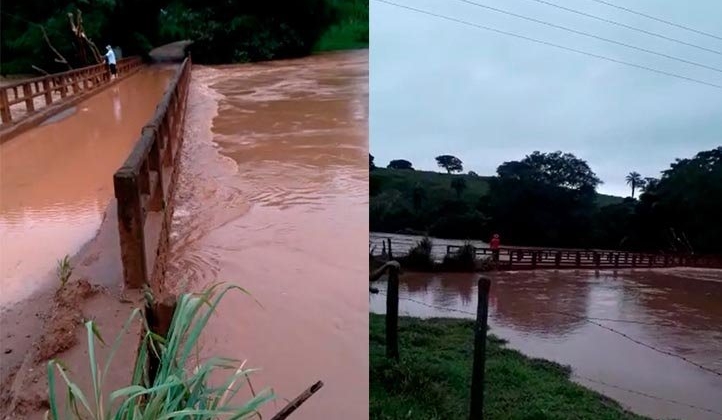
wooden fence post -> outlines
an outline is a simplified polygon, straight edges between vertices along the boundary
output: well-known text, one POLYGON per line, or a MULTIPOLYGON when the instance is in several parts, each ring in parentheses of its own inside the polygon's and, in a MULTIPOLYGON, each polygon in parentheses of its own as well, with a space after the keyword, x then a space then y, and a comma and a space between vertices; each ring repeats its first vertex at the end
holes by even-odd
POLYGON ((389 268, 387 291, 386 312, 386 354, 387 358, 399 360, 398 339, 398 316, 399 294, 399 270, 395 267, 389 268))
POLYGON ((475 327, 474 353, 471 388, 471 396, 469 420, 483 420, 483 415, 484 382, 485 376, 485 358, 488 310, 488 303, 490 284, 490 280, 485 277, 481 277, 478 282, 478 293, 477 316, 475 327))
POLYGON ((392 246, 391 238, 387 238, 388 242, 388 253, 389 259, 393 259, 392 246))

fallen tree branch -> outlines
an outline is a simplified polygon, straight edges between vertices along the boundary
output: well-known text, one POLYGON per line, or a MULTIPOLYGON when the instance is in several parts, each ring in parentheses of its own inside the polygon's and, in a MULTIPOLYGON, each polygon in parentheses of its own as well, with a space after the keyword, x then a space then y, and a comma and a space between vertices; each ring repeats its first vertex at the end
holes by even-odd
POLYGON ((39 72, 43 73, 45 75, 50 75, 50 73, 41 68, 38 67, 34 65, 31 65, 32 68, 39 72))
POLYGON ((61 63, 66 64, 71 71, 73 68, 68 61, 52 44, 48 36, 44 27, 45 26, 39 25, 45 40, 47 44, 55 54, 59 57, 54 61, 61 63))
POLYGON ((72 31, 79 43, 81 56, 84 56, 83 45, 87 46, 90 50, 97 64, 103 63, 103 57, 94 42, 88 38, 83 28, 82 12, 78 9, 75 16, 69 11, 68 16, 72 31))
POLYGON ((307 389, 292 401, 286 405, 283 409, 274 416, 271 420, 281 420, 285 419, 293 412, 303 403, 322 387, 323 387, 323 381, 318 381, 307 389))

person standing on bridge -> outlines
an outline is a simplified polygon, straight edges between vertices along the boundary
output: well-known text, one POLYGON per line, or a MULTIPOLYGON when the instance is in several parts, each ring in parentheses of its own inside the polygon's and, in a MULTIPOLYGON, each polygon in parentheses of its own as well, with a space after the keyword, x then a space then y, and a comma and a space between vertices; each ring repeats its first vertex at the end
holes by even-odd
POLYGON ((110 45, 106 46, 107 53, 106 51, 105 57, 109 67, 111 75, 112 80, 113 79, 117 78, 117 70, 115 53, 110 45))
POLYGON ((490 242, 490 247, 492 252, 492 256, 494 264, 497 264, 499 260, 500 241, 500 237, 498 234, 494 234, 490 242))

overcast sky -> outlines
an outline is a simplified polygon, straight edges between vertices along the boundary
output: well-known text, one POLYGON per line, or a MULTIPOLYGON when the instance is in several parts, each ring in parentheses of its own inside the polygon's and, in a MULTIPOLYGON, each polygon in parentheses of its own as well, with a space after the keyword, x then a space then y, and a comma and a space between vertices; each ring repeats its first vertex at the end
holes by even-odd
MULTIPOLYGON (((370 87, 370 150, 380 167, 392 159, 403 158, 411 161, 417 169, 436 170, 435 155, 452 154, 463 160, 465 169, 484 175, 494 174, 497 166, 504 161, 520 159, 535 150, 571 152, 586 160, 605 183, 598 191, 618 195, 630 195, 623 176, 634 170, 645 176, 657 176, 677 157, 690 157, 700 151, 722 145, 722 90, 494 33, 370 0, 371 12, 370 87)), ((389 0, 398 3, 514 33, 722 85, 722 73, 652 55, 493 12, 455 0, 389 0)), ((703 51, 560 10, 532 0, 471 0, 476 2, 722 69, 722 55, 703 51)), ((722 37, 722 0, 609 0, 607 1, 722 37)), ((721 52, 722 41, 676 28, 588 0, 544 0, 721 52)))

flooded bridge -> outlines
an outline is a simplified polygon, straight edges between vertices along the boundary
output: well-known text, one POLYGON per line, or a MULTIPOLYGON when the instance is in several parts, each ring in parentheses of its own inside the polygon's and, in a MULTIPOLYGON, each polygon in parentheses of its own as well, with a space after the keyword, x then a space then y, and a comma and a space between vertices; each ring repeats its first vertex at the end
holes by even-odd
MULTIPOLYGON (((366 274, 362 259, 367 222, 368 52, 360 51, 260 64, 208 67, 194 66, 187 91, 169 91, 179 65, 146 67, 120 81, 83 98, 0 144, 2 164, 0 221, 2 249, 2 334, 10 346, 2 365, 0 409, 11 401, 15 416, 42 419, 42 407, 36 405, 46 393, 40 368, 29 355, 47 344, 48 327, 53 329, 51 348, 71 366, 83 363, 82 349, 71 342, 76 320, 57 329, 52 300, 57 287, 56 261, 70 254, 74 278, 90 282, 93 292, 74 301, 80 316, 92 316, 110 336, 134 305, 124 294, 128 288, 149 284, 161 298, 222 281, 245 287, 254 297, 229 296, 206 331, 200 354, 248 359, 248 365, 262 369, 254 378, 254 387, 272 386, 280 399, 291 399, 319 378, 327 385, 293 415, 295 419, 355 418, 368 412, 368 352, 357 340, 367 335, 367 302, 364 285, 351 281, 366 274), (174 197, 166 190, 177 179, 174 197), (341 229, 357 235, 336 236, 341 229), (177 132, 184 132, 182 149, 177 132)), ((82 95, 83 77, 93 77, 92 71, 45 87, 40 83, 10 94, 8 104, 14 108, 39 100, 34 116, 60 103, 62 98, 45 103, 45 88, 54 92, 67 83, 71 99, 75 83, 82 95)), ((130 366, 135 346, 128 346, 119 355, 130 366)), ((8 121, 12 126, 24 116, 16 109, 8 121)), ((126 372, 114 372, 118 384, 128 380, 126 372)), ((281 408, 271 405, 265 415, 281 408)))

